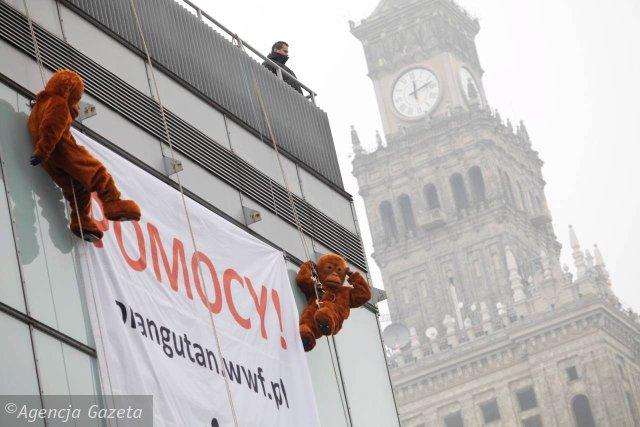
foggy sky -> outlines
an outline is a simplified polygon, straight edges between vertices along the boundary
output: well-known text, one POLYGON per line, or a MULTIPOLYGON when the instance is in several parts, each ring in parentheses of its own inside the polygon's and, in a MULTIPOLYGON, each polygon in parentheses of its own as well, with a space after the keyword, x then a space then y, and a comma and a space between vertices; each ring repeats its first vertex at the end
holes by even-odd
MULTIPOLYGON (((547 183, 546 193, 556 235, 563 246, 562 260, 574 271, 568 239, 568 224, 574 226, 583 249, 599 245, 612 280, 614 291, 624 304, 640 311, 640 262, 636 256, 640 242, 639 160, 640 120, 640 4, 637 0, 558 0, 554 1, 460 0, 459 4, 480 19, 481 30, 476 40, 481 64, 485 72, 483 81, 489 104, 514 123, 524 120, 536 151, 544 162, 543 175, 547 183)), ((318 93, 318 105, 328 113, 346 188, 355 198, 358 216, 368 254, 372 251, 365 210, 357 192, 357 183, 351 174, 349 125, 355 125, 365 149, 375 148, 375 130, 382 130, 379 113, 360 42, 350 34, 347 20, 361 21, 376 7, 377 0, 302 2, 292 0, 227 2, 199 0, 198 4, 211 15, 266 55, 275 40, 290 42, 290 66, 302 81, 318 93)), ((369 256, 375 287, 382 287, 379 271, 369 256)))

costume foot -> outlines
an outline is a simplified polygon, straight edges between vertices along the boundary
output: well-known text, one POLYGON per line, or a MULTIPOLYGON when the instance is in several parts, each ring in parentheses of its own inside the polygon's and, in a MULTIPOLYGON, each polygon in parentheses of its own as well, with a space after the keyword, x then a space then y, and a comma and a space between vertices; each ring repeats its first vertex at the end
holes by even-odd
POLYGON ((311 340, 308 338, 302 338, 303 347, 306 353, 312 350, 315 346, 315 339, 311 340))
POLYGON ((300 325, 300 334, 304 349, 306 352, 310 351, 314 348, 316 344, 316 340, 310 328, 306 325, 300 325))
POLYGON ((315 317, 315 321, 317 329, 324 335, 329 336, 327 335, 332 335, 334 329, 334 325, 330 316, 322 310, 326 310, 326 307, 316 312, 315 317))
POLYGON ((103 202, 103 208, 105 217, 110 220, 115 221, 136 221, 140 219, 141 213, 139 206, 133 200, 115 200, 113 201, 103 202))
POLYGON ((323 335, 330 335, 331 331, 331 329, 329 325, 326 321, 321 321, 317 324, 319 324, 320 331, 321 331, 323 335))
POLYGON ((98 228, 96 224, 91 218, 81 219, 82 227, 78 224, 77 216, 72 218, 70 226, 70 229, 74 235, 88 242, 95 242, 99 240, 103 237, 103 232, 98 228))

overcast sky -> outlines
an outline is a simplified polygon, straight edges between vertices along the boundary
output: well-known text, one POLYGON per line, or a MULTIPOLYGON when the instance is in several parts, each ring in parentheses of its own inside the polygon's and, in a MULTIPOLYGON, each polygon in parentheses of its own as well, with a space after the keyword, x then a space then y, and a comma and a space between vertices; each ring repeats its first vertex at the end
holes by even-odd
MULTIPOLYGON (((640 311, 640 261, 637 256, 640 243, 640 200, 638 188, 640 184, 640 107, 640 0, 568 0, 524 1, 502 0, 459 0, 460 4, 480 20, 481 30, 476 40, 481 64, 485 72, 483 80, 489 104, 514 123, 524 119, 535 148, 544 162, 543 174, 547 183, 546 192, 556 234, 563 245, 562 260, 572 267, 567 226, 572 223, 584 250, 599 245, 612 279, 614 290, 624 303, 640 311)), ((360 42, 350 34, 348 21, 365 19, 377 4, 378 0, 303 2, 288 0, 226 2, 199 0, 198 4, 212 16, 266 54, 275 40, 290 42, 290 66, 302 81, 318 93, 318 105, 328 113, 346 187, 352 194, 357 195, 357 183, 351 174, 350 156, 351 150, 349 126, 354 124, 366 149, 375 147, 375 130, 383 129, 360 42)), ((358 214, 368 255, 372 249, 362 200, 355 196, 358 214)), ((382 287, 375 263, 369 258, 375 286, 382 287)))

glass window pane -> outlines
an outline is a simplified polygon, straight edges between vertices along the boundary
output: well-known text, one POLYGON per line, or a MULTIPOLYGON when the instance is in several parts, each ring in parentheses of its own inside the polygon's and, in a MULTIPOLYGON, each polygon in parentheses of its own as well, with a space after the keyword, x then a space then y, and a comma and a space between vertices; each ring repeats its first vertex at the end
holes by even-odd
MULTIPOLYGON (((0 257, 3 261, 3 273, 2 286, 0 286, 0 301, 24 312, 25 308, 18 263, 9 208, 3 171, 6 160, 0 152, 0 257)), ((10 137, 9 133, 13 126, 12 121, 16 115, 17 105, 17 96, 16 92, 0 84, 0 140, 5 140, 10 137)))
POLYGON ((3 124, 0 128, 0 155, 3 160, 4 183, 8 196, 24 283, 29 315, 87 344, 92 345, 90 328, 84 305, 81 282, 78 275, 79 265, 73 239, 69 230, 62 193, 41 167, 32 167, 27 163, 32 151, 32 145, 26 124, 29 112, 28 99, 19 96, 16 103, 17 109, 8 108, 2 109, 3 124))
POLYGON ((39 394, 37 377, 35 369, 35 365, 29 331, 29 327, 22 322, 4 313, 0 313, 0 336, 2 336, 2 344, 0 347, 0 395, 14 395, 18 394, 27 395, 35 395, 39 394))
POLYGON ((517 398, 521 411, 525 411, 537 407, 537 401, 535 393, 534 388, 530 386, 523 389, 516 391, 517 398))
POLYGON ((492 399, 492 400, 484 403, 480 405, 481 410, 483 415, 484 422, 487 424, 495 421, 500 420, 500 414, 496 399, 492 399))
POLYGON ((537 415, 527 418, 522 421, 522 426, 525 427, 543 427, 543 426, 540 415, 537 415))
POLYGON ((34 344, 38 358, 41 386, 44 394, 57 394, 61 395, 76 394, 80 395, 97 394, 99 380, 95 365, 96 359, 42 332, 36 330, 33 332, 34 338, 34 344))
MULTIPOLYGON (((0 301, 13 307, 20 311, 25 312, 24 300, 17 256, 8 204, 5 189, 4 181, 1 168, 0 170, 0 231, 0 258, 2 261, 2 286, 0 286, 0 301)), ((3 128, 2 115, 2 111, 0 111, 0 128, 3 128)), ((0 110, 3 109, 1 105, 2 101, 0 99, 0 110)))
POLYGON ((464 425, 462 415, 460 411, 456 411, 458 412, 452 413, 444 417, 444 421, 445 427, 464 427, 464 425))
MULTIPOLYGON (((38 366, 45 407, 57 407, 61 404, 59 396, 47 399, 47 395, 70 396, 68 404, 77 405, 85 408, 86 400, 74 402, 72 396, 82 395, 101 396, 99 376, 96 359, 48 335, 38 331, 33 331, 34 344, 38 358, 38 366)), ((100 397, 96 397, 89 400, 97 405, 101 405, 100 397)))
MULTIPOLYGON (((349 317, 345 321, 341 330, 335 337, 341 370, 344 379, 352 420, 354 425, 372 426, 377 425, 391 426, 397 424, 397 417, 395 407, 393 403, 393 391, 387 370, 384 349, 380 341, 380 332, 376 314, 363 307, 351 309, 349 317), (372 390, 375 390, 377 404, 372 407, 370 398, 372 390)), ((317 345, 326 347, 326 338, 322 338, 317 345)))
POLYGON ((577 370, 575 366, 571 366, 571 367, 566 368, 566 370, 568 381, 573 381, 578 379, 578 375, 577 370))

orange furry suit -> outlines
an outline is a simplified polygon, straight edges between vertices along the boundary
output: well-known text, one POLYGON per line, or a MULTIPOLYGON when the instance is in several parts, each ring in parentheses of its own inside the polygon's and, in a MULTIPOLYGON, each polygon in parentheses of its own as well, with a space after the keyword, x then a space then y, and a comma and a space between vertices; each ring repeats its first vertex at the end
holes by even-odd
POLYGON ((305 351, 313 350, 317 339, 324 335, 336 335, 340 330, 344 320, 348 318, 351 309, 362 306, 371 299, 371 290, 364 277, 358 272, 349 272, 345 259, 338 255, 330 253, 320 257, 315 268, 320 286, 319 292, 320 300, 320 308, 316 302, 314 271, 314 265, 309 261, 302 264, 297 275, 297 282, 300 289, 307 296, 307 304, 300 318, 300 333, 305 351), (350 286, 343 286, 346 276, 350 286))
POLYGON ((62 190, 65 198, 71 205, 71 218, 70 229, 78 237, 84 236, 86 241, 95 241, 101 239, 103 234, 91 217, 91 193, 96 192, 103 205, 103 211, 106 218, 117 221, 138 220, 141 214, 138 205, 133 201, 121 199, 121 195, 112 177, 101 162, 94 158, 86 148, 77 144, 70 130, 72 122, 79 115, 79 102, 84 90, 83 81, 77 73, 69 70, 58 70, 49 80, 44 90, 37 94, 35 105, 30 114, 28 125, 34 146, 33 155, 30 162, 33 166, 41 163, 43 168, 52 179, 62 190))

